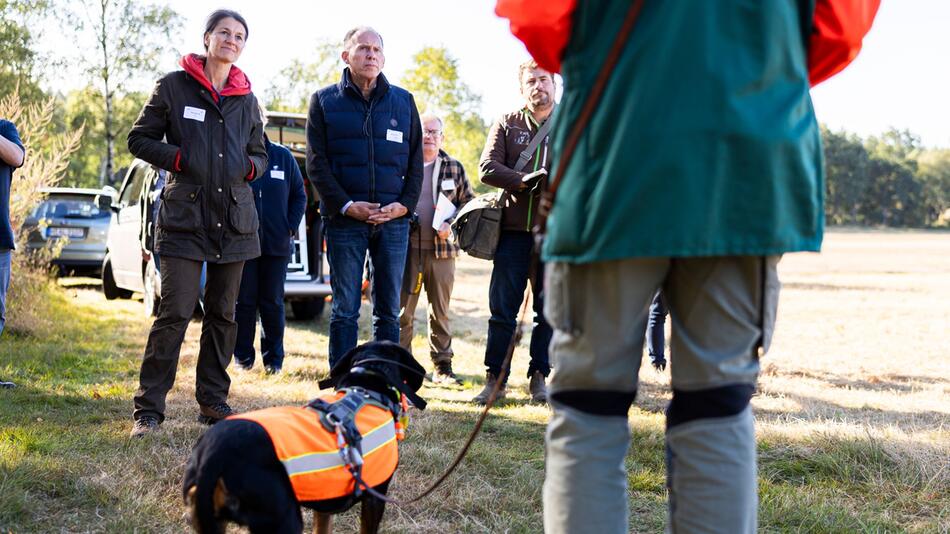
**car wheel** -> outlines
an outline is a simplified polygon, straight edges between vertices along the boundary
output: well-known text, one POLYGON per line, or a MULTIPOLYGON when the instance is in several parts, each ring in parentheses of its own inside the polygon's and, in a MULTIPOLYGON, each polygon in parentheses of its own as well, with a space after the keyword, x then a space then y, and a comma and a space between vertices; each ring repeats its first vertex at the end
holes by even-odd
POLYGON ((111 264, 111 258, 107 255, 103 263, 102 274, 102 287, 104 295, 107 300, 114 300, 118 298, 124 299, 128 299, 132 297, 132 291, 119 288, 116 284, 113 274, 111 264))
POLYGON ((325 302, 323 298, 313 298, 311 299, 290 301, 291 308, 295 319, 300 320, 311 320, 321 315, 325 306, 325 302))
POLYGON ((143 283, 144 287, 143 300, 145 311, 147 317, 157 317, 160 301, 160 278, 153 259, 150 259, 146 265, 143 277, 143 283))

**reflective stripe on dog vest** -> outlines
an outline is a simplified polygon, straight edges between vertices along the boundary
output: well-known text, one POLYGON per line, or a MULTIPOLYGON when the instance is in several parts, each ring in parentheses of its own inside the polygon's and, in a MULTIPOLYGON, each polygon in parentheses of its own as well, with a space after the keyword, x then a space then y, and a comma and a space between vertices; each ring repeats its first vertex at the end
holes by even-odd
MULTIPOLYGON (((232 416, 231 419, 242 419, 254 421, 263 427, 272 441, 276 455, 285 467, 298 501, 313 501, 348 496, 354 492, 355 486, 353 477, 344 465, 338 449, 336 435, 326 430, 320 422, 318 413, 306 407, 276 407, 232 416)), ((398 451, 395 426, 392 413, 374 405, 364 405, 356 415, 356 425, 362 436, 362 447, 364 462, 362 478, 370 487, 380 484, 392 476, 398 463, 398 451)), ((343 397, 342 393, 321 397, 329 403, 343 397)))
MULTIPOLYGON (((285 459, 281 461, 291 477, 345 465, 337 449, 331 452, 313 452, 298 457, 285 459)), ((361 444, 364 458, 370 455, 379 447, 385 445, 396 438, 396 432, 391 416, 389 421, 363 435, 361 444)))

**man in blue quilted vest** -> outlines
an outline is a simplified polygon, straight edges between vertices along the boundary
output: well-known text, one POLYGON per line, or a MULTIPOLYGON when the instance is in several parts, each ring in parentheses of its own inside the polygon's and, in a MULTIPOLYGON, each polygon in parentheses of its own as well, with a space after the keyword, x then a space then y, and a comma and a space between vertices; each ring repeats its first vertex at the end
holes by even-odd
POLYGON ((363 266, 368 251, 373 267, 373 328, 375 340, 399 341, 399 309, 401 281, 408 247, 409 219, 420 195, 423 173, 421 122, 413 97, 408 91, 390 84, 382 72, 385 62, 383 38, 370 27, 357 27, 346 33, 341 58, 346 65, 340 82, 320 89, 311 97, 307 127, 307 170, 320 195, 333 297, 330 321, 329 360, 331 367, 349 350, 357 345, 363 266))

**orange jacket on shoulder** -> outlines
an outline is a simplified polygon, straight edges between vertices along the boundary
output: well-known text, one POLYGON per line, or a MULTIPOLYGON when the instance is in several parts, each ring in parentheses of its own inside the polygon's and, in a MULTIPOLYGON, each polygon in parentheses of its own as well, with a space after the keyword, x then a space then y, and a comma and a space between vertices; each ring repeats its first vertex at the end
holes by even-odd
MULTIPOLYGON (((269 435, 278 458, 285 467, 298 501, 313 501, 343 497, 353 494, 355 487, 354 478, 344 464, 339 452, 336 435, 322 427, 319 413, 307 407, 276 407, 232 416, 228 419, 241 419, 253 421, 261 425, 269 435)), ((365 462, 362 471, 362 478, 371 487, 381 484, 391 477, 398 465, 398 451, 396 430, 392 413, 372 404, 366 404, 356 414, 356 425, 362 436, 362 455, 365 462)), ((338 392, 321 398, 327 402, 335 402, 345 394, 338 392)))
MULTIPOLYGON (((869 31, 881 0, 816 0, 812 31, 808 45, 808 57, 809 77, 812 85, 816 85, 844 69, 857 55, 861 48, 863 38, 869 31)), ((496 15, 509 19, 512 34, 522 41, 528 50, 541 67, 552 72, 559 72, 562 58, 570 36, 572 16, 577 4, 577 0, 497 0, 496 15)))

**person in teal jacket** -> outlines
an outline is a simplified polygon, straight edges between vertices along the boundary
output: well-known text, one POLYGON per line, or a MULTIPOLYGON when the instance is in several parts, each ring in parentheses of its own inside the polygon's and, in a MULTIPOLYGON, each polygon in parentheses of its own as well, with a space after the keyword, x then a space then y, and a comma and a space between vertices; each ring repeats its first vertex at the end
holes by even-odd
POLYGON ((667 409, 666 448, 670 532, 754 533, 757 529, 756 452, 751 403, 761 359, 771 342, 779 289, 776 267, 782 253, 820 250, 823 227, 823 170, 819 131, 809 94, 810 86, 842 69, 855 56, 875 14, 878 0, 762 0, 757 2, 620 0, 500 0, 495 12, 510 19, 513 30, 544 69, 562 72, 565 92, 554 118, 552 187, 557 190, 544 241, 546 317, 555 330, 550 350, 553 367, 548 394, 554 412, 547 430, 544 524, 546 533, 619 533, 629 531, 624 457, 629 445, 627 413, 635 397, 649 302, 660 288, 675 322, 671 338, 672 400, 667 409), (601 74, 607 81, 601 98, 582 131, 571 160, 568 141, 601 74), (633 21, 614 66, 602 69, 626 20, 633 21))

